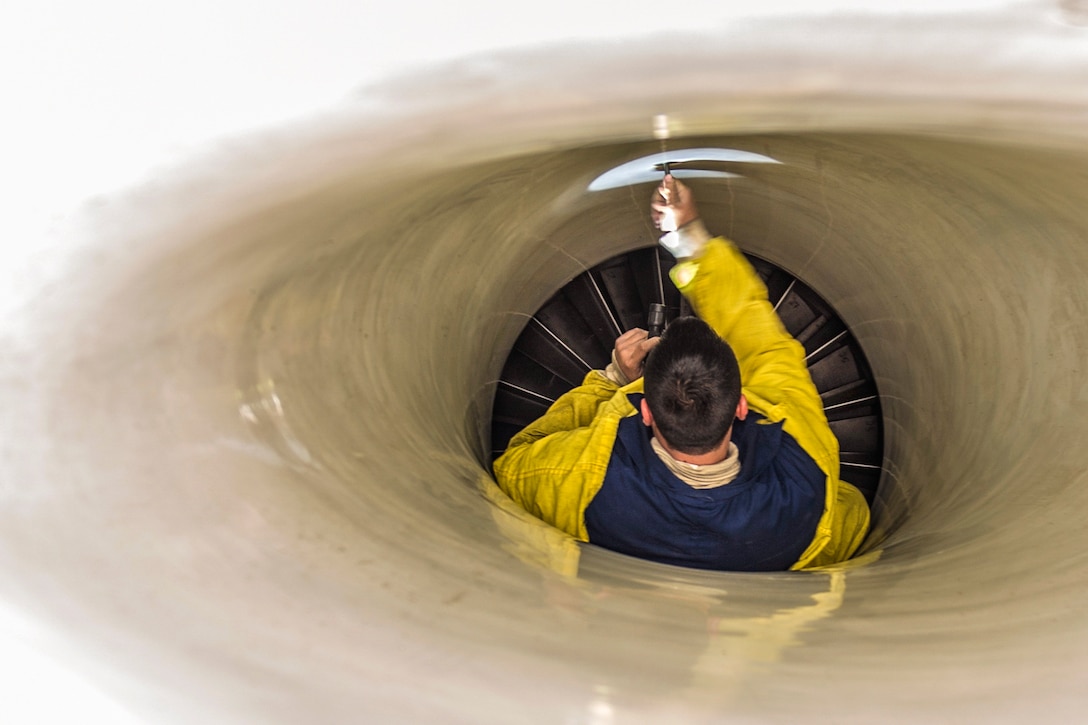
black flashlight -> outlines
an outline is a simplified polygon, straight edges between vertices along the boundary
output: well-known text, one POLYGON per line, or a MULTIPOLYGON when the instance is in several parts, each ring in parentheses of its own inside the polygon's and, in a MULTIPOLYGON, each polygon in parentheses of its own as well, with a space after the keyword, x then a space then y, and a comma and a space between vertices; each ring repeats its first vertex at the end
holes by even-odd
POLYGON ((647 326, 649 338, 659 337, 665 328, 666 310, 665 305, 658 303, 651 303, 649 308, 647 326))

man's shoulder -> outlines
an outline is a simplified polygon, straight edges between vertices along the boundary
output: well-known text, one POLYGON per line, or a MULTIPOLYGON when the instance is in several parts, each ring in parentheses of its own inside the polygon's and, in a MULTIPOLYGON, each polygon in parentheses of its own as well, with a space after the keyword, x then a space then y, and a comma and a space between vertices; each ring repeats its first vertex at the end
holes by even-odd
POLYGON ((734 441, 740 451, 742 465, 740 478, 744 480, 760 479, 771 480, 802 480, 820 483, 824 481, 824 474, 815 459, 796 438, 785 429, 783 421, 772 421, 757 413, 750 413, 746 421, 738 421, 734 428, 734 441))

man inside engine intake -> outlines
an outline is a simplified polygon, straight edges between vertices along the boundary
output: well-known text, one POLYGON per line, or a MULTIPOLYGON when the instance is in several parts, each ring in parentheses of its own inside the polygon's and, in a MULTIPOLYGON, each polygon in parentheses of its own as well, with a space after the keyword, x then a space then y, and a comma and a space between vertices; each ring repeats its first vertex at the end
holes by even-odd
POLYGON ((742 253, 723 237, 710 237, 689 188, 668 174, 651 197, 651 217, 662 233, 661 242, 679 261, 669 274, 696 314, 673 321, 658 338, 637 327, 618 337, 608 368, 589 372, 581 385, 560 397, 543 416, 514 436, 493 467, 498 486, 529 513, 581 540, 625 554, 668 564, 714 570, 765 571, 812 568, 844 561, 855 553, 869 529, 870 512, 857 488, 839 479, 839 447, 805 363, 804 349, 785 329, 768 300, 766 287, 742 253))

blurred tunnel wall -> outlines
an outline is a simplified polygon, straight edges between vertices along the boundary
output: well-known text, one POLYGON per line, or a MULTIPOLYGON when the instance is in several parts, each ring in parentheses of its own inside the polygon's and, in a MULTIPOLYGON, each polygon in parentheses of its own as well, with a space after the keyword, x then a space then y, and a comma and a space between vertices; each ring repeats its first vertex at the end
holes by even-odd
POLYGON ((747 18, 700 34, 670 32, 495 52, 397 77, 314 119, 233 141, 94 210, 56 279, 8 322, 2 535, 3 600, 40 623, 43 648, 145 722, 346 722, 919 721, 1071 719, 1084 708, 1086 531, 1084 525, 1086 307, 1088 41, 1079 4, 1032 3, 984 13, 747 18), (567 280, 613 254, 654 243, 646 218, 648 185, 587 193, 588 183, 605 170, 660 149, 650 119, 669 116, 669 148, 715 146, 760 152, 782 163, 734 168, 737 179, 692 182, 709 226, 800 277, 836 308, 864 347, 881 389, 887 448, 874 532, 858 561, 820 573, 764 575, 688 572, 581 546, 518 511, 494 488, 485 469, 489 409, 505 354, 531 313, 567 280))

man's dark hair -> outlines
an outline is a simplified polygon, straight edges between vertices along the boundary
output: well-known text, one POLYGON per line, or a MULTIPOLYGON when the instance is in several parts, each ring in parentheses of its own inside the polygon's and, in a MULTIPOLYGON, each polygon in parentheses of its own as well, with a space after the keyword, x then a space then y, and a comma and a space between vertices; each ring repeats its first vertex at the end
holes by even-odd
POLYGON ((697 455, 709 452, 719 445, 733 423, 741 392, 740 374, 737 360, 731 348, 703 321, 695 317, 681 317, 670 324, 645 360, 643 372, 645 397, 657 428, 669 446, 683 453, 697 455))

